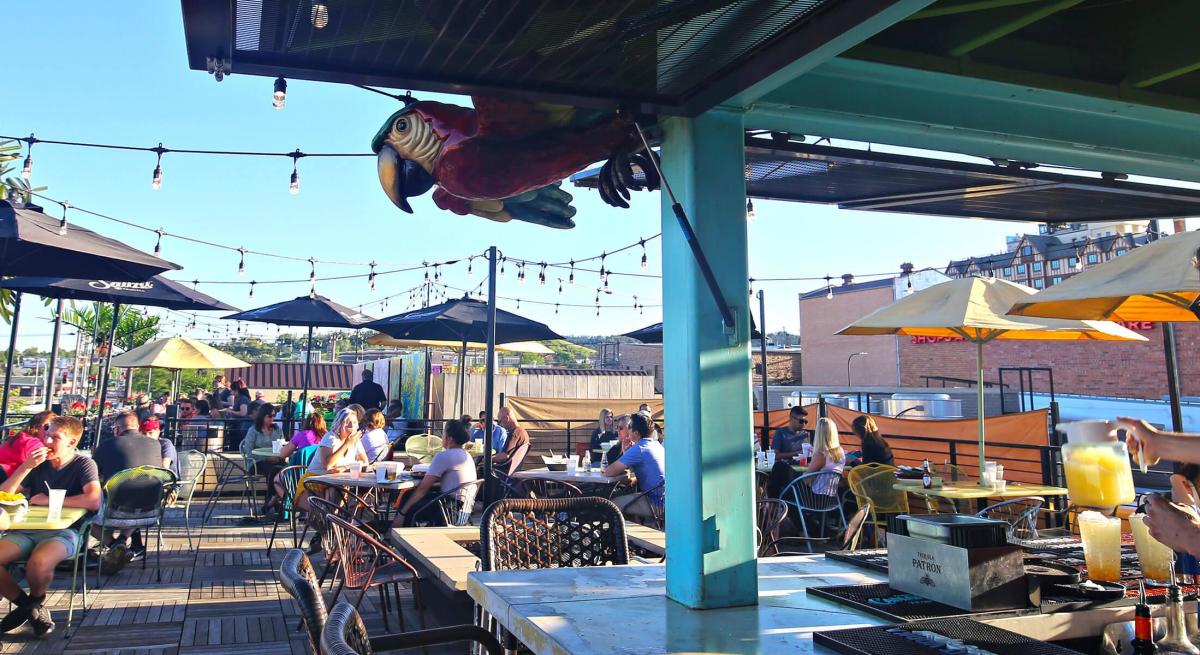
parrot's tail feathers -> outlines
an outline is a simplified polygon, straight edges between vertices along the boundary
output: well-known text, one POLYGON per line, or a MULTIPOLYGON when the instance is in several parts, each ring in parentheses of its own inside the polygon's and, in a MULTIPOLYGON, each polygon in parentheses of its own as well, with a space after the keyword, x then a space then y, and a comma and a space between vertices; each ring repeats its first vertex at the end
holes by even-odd
POLYGON ((561 189, 559 182, 524 193, 503 200, 504 210, 515 219, 561 229, 567 229, 576 226, 572 218, 578 210, 570 204, 573 199, 571 194, 561 189))

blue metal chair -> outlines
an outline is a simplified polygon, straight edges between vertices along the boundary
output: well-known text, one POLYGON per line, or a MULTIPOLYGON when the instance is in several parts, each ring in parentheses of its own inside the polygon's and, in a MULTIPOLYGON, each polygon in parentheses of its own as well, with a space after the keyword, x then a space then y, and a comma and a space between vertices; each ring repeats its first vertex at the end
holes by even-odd
MULTIPOLYGON (((820 471, 799 476, 780 492, 780 500, 794 509, 797 521, 806 539, 810 538, 807 522, 806 512, 818 514, 821 518, 819 535, 825 535, 826 516, 836 511, 843 527, 847 524, 839 495, 828 495, 815 492, 814 487, 836 489, 841 479, 841 474, 835 471, 820 471)), ((808 543, 809 551, 812 552, 811 540, 808 543)))

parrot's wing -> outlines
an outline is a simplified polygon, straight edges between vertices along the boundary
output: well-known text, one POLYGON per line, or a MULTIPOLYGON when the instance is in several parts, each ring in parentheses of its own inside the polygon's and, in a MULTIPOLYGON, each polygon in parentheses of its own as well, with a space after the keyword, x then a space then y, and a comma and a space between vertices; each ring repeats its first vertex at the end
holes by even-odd
POLYGON ((473 200, 465 201, 465 212, 499 222, 518 220, 561 229, 573 228, 575 224, 572 218, 578 210, 570 204, 573 198, 570 194, 560 188, 560 182, 508 198, 496 200, 473 200))
POLYGON ((611 118, 611 113, 582 109, 567 105, 529 101, 512 97, 493 95, 472 96, 472 102, 476 112, 478 135, 489 137, 518 137, 557 127, 587 127, 611 118))

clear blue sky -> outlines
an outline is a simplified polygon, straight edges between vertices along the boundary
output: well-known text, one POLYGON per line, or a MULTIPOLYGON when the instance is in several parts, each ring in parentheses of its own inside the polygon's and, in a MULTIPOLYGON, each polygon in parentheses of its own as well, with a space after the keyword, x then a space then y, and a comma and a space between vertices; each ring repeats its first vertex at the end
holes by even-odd
MULTIPOLYGON (((583 258, 659 232, 658 194, 637 193, 631 210, 610 209, 590 190, 573 190, 579 211, 575 230, 559 231, 518 222, 499 224, 437 210, 427 196, 413 200, 415 215, 405 215, 391 205, 378 186, 374 158, 300 161, 301 194, 289 196, 290 159, 169 155, 163 159, 164 183, 160 191, 150 189, 153 154, 36 145, 33 183, 48 186, 50 196, 151 227, 251 249, 352 262, 355 266, 318 266, 317 275, 366 274, 368 262, 418 262, 478 254, 494 243, 510 255, 533 260, 583 258)), ((53 139, 188 148, 367 153, 372 135, 398 105, 388 98, 347 86, 289 80, 286 109, 271 109, 272 79, 234 74, 217 84, 206 72, 188 70, 179 3, 160 0, 133 0, 117 3, 10 3, 5 9, 9 62, 20 75, 9 77, 0 133, 53 139)), ((755 277, 817 276, 890 271, 909 260, 919 266, 943 266, 948 259, 1003 250, 1005 236, 1030 225, 851 212, 816 205, 756 201, 757 220, 750 226, 751 274, 755 277)), ((165 238, 162 255, 185 268, 172 276, 180 280, 307 279, 308 263, 247 257, 247 274, 238 278, 237 254, 165 238)), ((548 323, 562 334, 617 334, 660 320, 660 309, 648 306, 643 316, 630 309, 561 308, 505 301, 500 306, 548 323)), ((500 295, 552 302, 592 304, 598 282, 594 274, 579 274, 579 283, 559 297, 554 280, 539 289, 535 269, 522 286, 511 267, 500 281, 500 295)), ((380 276, 373 295, 364 280, 318 283, 318 292, 353 307, 422 283, 422 272, 380 276)), ((244 309, 306 294, 307 283, 257 286, 252 300, 247 285, 203 284, 199 289, 244 309)), ((816 287, 812 282, 767 284, 767 329, 798 329, 796 294, 816 287)), ((604 304, 661 303, 659 281, 613 277, 604 304)), ((72 220, 151 251, 154 235, 72 212, 72 220)), ((32 301, 21 328, 20 347, 48 345, 48 311, 32 301)), ((443 281, 455 287, 474 287, 482 280, 481 265, 468 278, 465 263, 444 271, 443 281)), ((641 252, 637 248, 607 262, 614 270, 638 272, 641 252)), ((405 310, 407 297, 367 306, 365 312, 379 317, 405 310)), ((658 241, 650 245, 648 274, 660 272, 658 241)), ((470 104, 468 99, 418 93, 419 97, 470 104)), ((246 325, 246 333, 275 334, 274 327, 246 325)), ((207 339, 206 329, 189 334, 207 339)))

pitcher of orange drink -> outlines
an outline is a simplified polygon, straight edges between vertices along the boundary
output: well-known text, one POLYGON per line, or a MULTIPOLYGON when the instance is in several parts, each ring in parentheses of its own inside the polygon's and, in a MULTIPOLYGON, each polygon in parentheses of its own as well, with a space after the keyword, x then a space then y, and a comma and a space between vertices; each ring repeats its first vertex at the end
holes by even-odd
POLYGON ((1076 506, 1103 508, 1110 508, 1132 502, 1136 494, 1133 482, 1128 450, 1126 444, 1116 439, 1116 423, 1099 420, 1089 420, 1060 424, 1056 427, 1067 435, 1068 442, 1061 448, 1069 500, 1076 506))

